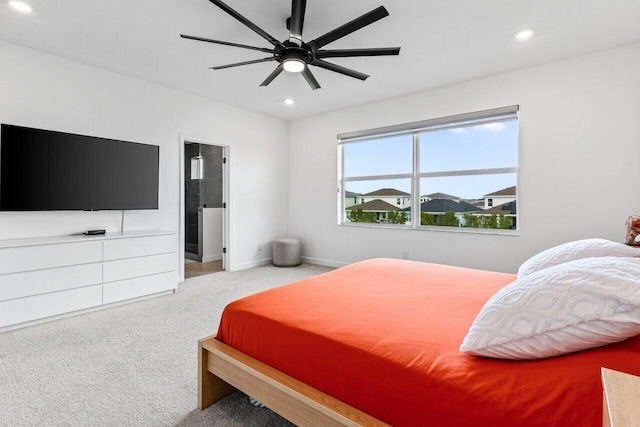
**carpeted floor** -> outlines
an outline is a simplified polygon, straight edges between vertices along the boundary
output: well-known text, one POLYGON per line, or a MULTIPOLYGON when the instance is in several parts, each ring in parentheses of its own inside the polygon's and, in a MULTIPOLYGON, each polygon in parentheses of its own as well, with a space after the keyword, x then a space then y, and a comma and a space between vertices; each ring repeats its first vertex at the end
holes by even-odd
POLYGON ((228 302, 258 291, 329 271, 326 267, 304 265, 294 268, 279 268, 267 266, 232 273, 222 272, 190 279, 181 284, 177 294, 161 297, 0 334, 0 425, 5 426, 226 426, 292 426, 288 422, 269 410, 252 406, 246 396, 235 393, 203 411, 197 410, 197 339, 216 333, 221 311, 228 302))

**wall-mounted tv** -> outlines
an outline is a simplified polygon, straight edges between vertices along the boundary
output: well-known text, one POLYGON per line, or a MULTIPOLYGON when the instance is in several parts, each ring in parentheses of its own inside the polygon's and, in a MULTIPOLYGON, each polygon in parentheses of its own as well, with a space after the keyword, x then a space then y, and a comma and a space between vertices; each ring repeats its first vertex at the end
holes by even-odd
POLYGON ((80 210, 127 210, 158 209, 159 167, 159 146, 30 128, 6 124, 2 124, 0 134, 0 211, 80 210))

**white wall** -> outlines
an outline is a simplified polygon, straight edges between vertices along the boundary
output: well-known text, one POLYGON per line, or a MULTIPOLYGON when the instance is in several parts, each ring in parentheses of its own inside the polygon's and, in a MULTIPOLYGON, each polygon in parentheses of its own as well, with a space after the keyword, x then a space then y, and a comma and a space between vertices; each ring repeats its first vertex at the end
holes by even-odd
MULTIPOLYGON (((230 146, 230 193, 229 206, 231 218, 230 269, 246 268, 261 263, 270 256, 267 243, 275 237, 286 234, 287 226, 286 204, 288 179, 287 172, 287 123, 283 121, 43 53, 0 41, 0 122, 151 144, 160 145, 160 182, 159 209, 152 211, 126 211, 125 216, 125 230, 162 228, 179 231, 179 171, 180 135, 230 146), (255 215, 254 206, 260 206, 260 215, 255 215), (266 249, 257 251, 258 244, 266 249)), ((110 232, 120 230, 120 212, 0 212, 0 239, 61 235, 83 232, 88 229, 102 228, 110 232)))
POLYGON ((530 255, 556 244, 580 238, 599 237, 624 242, 624 222, 629 215, 640 214, 640 138, 637 133, 640 114, 640 43, 550 64, 487 77, 446 87, 291 122, 289 130, 290 235, 301 237, 305 259, 321 263, 338 265, 372 257, 399 257, 408 250, 410 259, 500 271, 513 272, 530 255), (520 104, 520 170, 518 187, 520 236, 461 234, 444 232, 357 228, 337 225, 336 177, 337 163, 336 134, 506 106, 520 104))
MULTIPOLYGON (((583 237, 598 236, 622 241, 626 216, 640 213, 640 199, 635 188, 640 177, 640 144, 635 127, 640 113, 640 43, 552 64, 502 74, 412 95, 286 123, 282 121, 0 41, 0 122, 160 145, 161 149, 160 210, 126 212, 125 230, 161 228, 179 231, 179 135, 230 146, 230 270, 249 267, 269 261, 272 238, 287 235, 300 236, 306 259, 338 265, 372 257, 400 257, 405 250, 412 259, 512 272, 528 256, 551 245, 583 237), (520 104, 520 151, 519 210, 520 236, 474 235, 437 232, 355 228, 336 225, 336 134, 515 104, 520 104)), ((72 234, 95 228, 119 231, 120 212, 0 212, 0 239, 72 234)))

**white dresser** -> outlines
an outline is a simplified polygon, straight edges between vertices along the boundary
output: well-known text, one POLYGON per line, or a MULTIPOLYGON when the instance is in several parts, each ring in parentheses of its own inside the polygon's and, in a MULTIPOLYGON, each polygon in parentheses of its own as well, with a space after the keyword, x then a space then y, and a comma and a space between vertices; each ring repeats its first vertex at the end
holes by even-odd
POLYGON ((0 332, 46 320, 73 314, 78 311, 100 308, 153 295, 174 292, 177 288, 177 238, 174 232, 155 230, 148 230, 90 236, 82 235, 10 240, 0 240, 0 332))

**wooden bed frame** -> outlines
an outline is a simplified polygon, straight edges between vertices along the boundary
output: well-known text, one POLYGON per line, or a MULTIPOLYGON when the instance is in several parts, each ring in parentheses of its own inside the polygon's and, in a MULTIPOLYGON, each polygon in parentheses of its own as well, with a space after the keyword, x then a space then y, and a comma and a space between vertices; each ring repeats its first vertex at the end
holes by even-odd
POLYGON ((199 340, 198 395, 198 408, 204 409, 237 389, 256 399, 274 411, 298 426, 389 426, 389 425, 357 409, 271 367, 209 336, 199 340))

